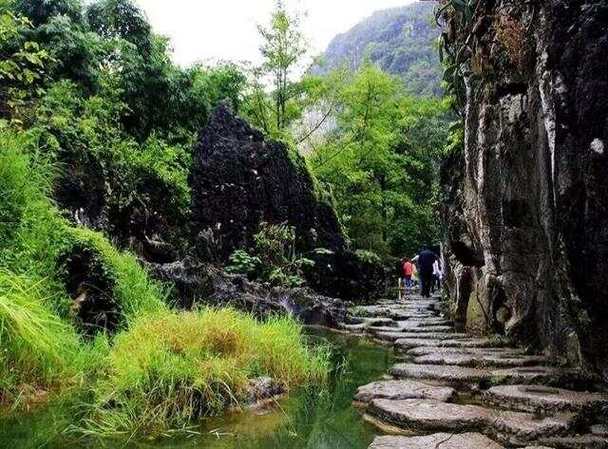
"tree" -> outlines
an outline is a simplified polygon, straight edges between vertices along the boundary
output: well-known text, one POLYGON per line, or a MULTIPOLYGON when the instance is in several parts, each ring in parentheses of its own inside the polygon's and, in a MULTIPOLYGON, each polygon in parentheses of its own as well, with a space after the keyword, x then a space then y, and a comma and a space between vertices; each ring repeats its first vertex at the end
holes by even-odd
MULTIPOLYGON (((335 90, 336 128, 309 158, 313 170, 319 179, 329 185, 336 198, 338 212, 356 247, 375 251, 380 254, 400 255, 414 252, 420 244, 433 241, 437 234, 433 203, 435 198, 438 161, 446 131, 444 106, 439 100, 418 98, 408 95, 400 80, 392 77, 371 64, 366 64, 335 90)), ((335 83, 335 77, 329 81, 335 83)))
POLYGON ((289 108, 289 103, 297 94, 297 85, 290 80, 290 76, 306 51, 304 38, 300 28, 300 21, 297 16, 289 14, 282 0, 278 0, 268 27, 259 26, 258 29, 263 41, 260 49, 265 61, 261 72, 271 77, 273 87, 274 107, 273 114, 277 130, 282 131, 287 127, 291 120, 289 108))

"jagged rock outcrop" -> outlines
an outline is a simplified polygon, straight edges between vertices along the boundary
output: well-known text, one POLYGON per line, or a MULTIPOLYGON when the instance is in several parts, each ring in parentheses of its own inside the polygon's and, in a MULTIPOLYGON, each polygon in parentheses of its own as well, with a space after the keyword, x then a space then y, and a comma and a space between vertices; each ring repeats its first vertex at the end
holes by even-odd
POLYGON ((468 319, 467 326, 506 333, 519 342, 545 348, 554 355, 566 357, 573 363, 585 366, 608 377, 608 208, 608 2, 604 0, 540 0, 536 1, 492 0, 479 3, 469 26, 463 26, 463 17, 449 8, 445 12, 447 39, 454 48, 462 48, 468 59, 463 63, 466 92, 464 152, 444 166, 446 239, 451 294, 457 298, 454 308, 458 320, 468 319))
POLYGON ((189 309, 196 305, 229 306, 248 311, 259 317, 267 317, 273 314, 291 314, 303 323, 335 327, 346 319, 346 311, 347 303, 339 299, 322 296, 307 288, 285 288, 273 287, 249 281, 243 276, 227 274, 223 270, 208 264, 188 258, 184 260, 168 264, 149 264, 148 267, 155 276, 174 285, 179 307, 189 309))
POLYGON ((283 143, 266 140, 260 131, 254 129, 246 122, 235 115, 226 104, 222 104, 214 111, 206 128, 202 130, 199 141, 194 150, 193 170, 191 175, 193 232, 203 238, 198 238, 201 253, 207 258, 212 257, 224 262, 236 248, 246 248, 252 244, 253 235, 257 233, 261 222, 278 223, 286 222, 295 227, 299 250, 310 250, 320 247, 338 251, 344 247, 344 239, 341 227, 331 203, 323 199, 301 157, 287 148, 283 143))

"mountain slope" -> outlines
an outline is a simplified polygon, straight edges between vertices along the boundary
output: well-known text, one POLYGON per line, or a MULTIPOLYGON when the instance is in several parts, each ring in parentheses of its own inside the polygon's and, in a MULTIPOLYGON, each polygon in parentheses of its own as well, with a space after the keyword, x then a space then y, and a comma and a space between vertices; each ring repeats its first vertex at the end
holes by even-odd
POLYGON ((440 31, 433 21, 433 3, 418 2, 408 6, 378 11, 346 32, 335 37, 322 56, 320 65, 314 69, 315 73, 325 73, 344 64, 355 71, 364 61, 369 60, 388 72, 403 78, 408 88, 417 95, 440 95, 441 68, 435 43, 440 31))

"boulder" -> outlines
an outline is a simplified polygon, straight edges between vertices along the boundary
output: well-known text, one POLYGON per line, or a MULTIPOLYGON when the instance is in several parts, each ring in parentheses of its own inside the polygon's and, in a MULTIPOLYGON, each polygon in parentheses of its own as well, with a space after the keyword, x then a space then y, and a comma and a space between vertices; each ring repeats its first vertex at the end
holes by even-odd
POLYGON ((331 251, 343 250, 345 242, 341 227, 331 203, 315 185, 303 159, 283 143, 265 139, 262 133, 234 114, 228 105, 222 103, 214 110, 206 127, 201 131, 199 140, 194 149, 194 158, 190 181, 192 189, 192 226, 195 239, 203 232, 213 232, 213 238, 198 239, 199 249, 206 259, 213 257, 225 262, 235 249, 250 247, 262 221, 273 224, 286 223, 296 228, 298 249, 303 252, 318 248, 325 248, 331 251))

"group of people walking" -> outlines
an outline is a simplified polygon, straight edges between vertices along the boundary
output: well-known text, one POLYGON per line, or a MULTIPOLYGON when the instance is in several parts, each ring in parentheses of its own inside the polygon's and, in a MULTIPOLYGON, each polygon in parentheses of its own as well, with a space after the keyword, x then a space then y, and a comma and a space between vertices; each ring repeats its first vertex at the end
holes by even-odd
POLYGON ((416 284, 418 278, 422 297, 430 297, 433 292, 441 288, 441 283, 443 274, 438 255, 424 245, 419 254, 412 259, 404 259, 402 266, 402 270, 405 288, 414 288, 416 284))

